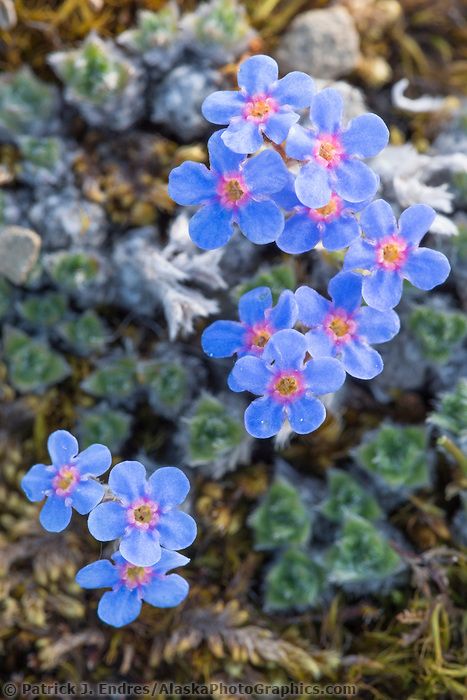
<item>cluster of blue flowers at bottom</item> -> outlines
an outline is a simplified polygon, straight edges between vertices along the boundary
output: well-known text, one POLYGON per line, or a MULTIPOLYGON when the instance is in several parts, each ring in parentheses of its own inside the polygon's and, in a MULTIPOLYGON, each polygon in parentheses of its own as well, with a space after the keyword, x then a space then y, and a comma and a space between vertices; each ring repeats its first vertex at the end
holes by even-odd
POLYGON ((86 566, 77 573, 76 580, 84 588, 111 588, 103 595, 98 607, 98 615, 105 623, 118 627, 130 623, 139 615, 143 601, 158 607, 172 607, 182 602, 188 593, 189 585, 180 575, 167 573, 188 563, 189 559, 176 551, 191 546, 196 536, 196 524, 191 516, 177 508, 187 497, 190 487, 188 479, 180 469, 173 467, 160 467, 148 479, 144 465, 136 461, 125 461, 114 466, 110 472, 107 489, 96 479, 109 469, 112 461, 111 453, 105 445, 94 444, 80 453, 77 440, 68 431, 58 430, 49 436, 48 443, 51 465, 35 464, 23 477, 21 485, 28 499, 34 502, 45 501, 40 514, 40 522, 47 531, 56 532, 64 530, 70 522, 73 508, 81 515, 88 515, 89 532, 99 541, 119 540, 118 549, 109 560, 100 560, 86 566))

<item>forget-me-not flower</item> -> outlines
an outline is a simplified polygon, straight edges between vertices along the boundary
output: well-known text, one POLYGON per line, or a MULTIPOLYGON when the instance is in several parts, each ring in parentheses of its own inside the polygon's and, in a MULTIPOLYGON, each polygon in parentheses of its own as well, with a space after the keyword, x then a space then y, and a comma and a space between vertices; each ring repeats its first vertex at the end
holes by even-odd
POLYGON ((390 340, 398 333, 400 326, 399 318, 393 310, 381 311, 365 306, 361 307, 363 277, 352 272, 341 272, 329 282, 328 291, 333 301, 327 300, 314 290, 306 286, 301 287, 295 292, 299 308, 299 320, 311 330, 306 335, 310 354, 314 357, 339 357, 344 368, 351 376, 362 379, 370 379, 378 375, 383 370, 383 361, 379 353, 369 345, 373 343, 382 343, 390 340))
POLYGON ((232 371, 234 382, 242 390, 248 391, 261 397, 253 401, 245 411, 245 427, 252 436, 260 438, 267 438, 277 434, 287 418, 294 432, 305 434, 315 430, 323 423, 326 414, 324 406, 316 396, 336 391, 341 387, 345 379, 345 373, 339 361, 333 358, 306 359, 308 350, 306 338, 298 331, 291 329, 286 329, 277 332, 268 342, 261 357, 249 355, 241 358, 237 361, 232 371))
POLYGON ((273 242, 284 228, 284 215, 271 197, 286 185, 288 178, 288 171, 280 155, 273 150, 266 150, 251 158, 246 158, 229 150, 222 140, 222 132, 215 132, 209 140, 208 147, 211 170, 202 164, 188 161, 171 171, 169 178, 169 196, 180 205, 201 205, 189 223, 189 233, 194 243, 203 249, 215 249, 224 245, 230 240, 236 223, 245 236, 254 243, 263 244, 273 242))
POLYGON ((276 203, 292 215, 286 219, 283 231, 276 241, 277 246, 285 252, 292 254, 299 254, 312 250, 320 241, 325 249, 333 251, 343 249, 360 236, 360 228, 355 214, 365 206, 368 202, 353 203, 345 201, 333 191, 329 201, 325 206, 317 208, 310 208, 301 203, 296 194, 294 186, 295 178, 291 176, 288 185, 281 192, 274 196, 276 203))
POLYGON ((296 124, 292 127, 287 138, 286 147, 287 155, 305 163, 298 174, 295 185, 297 195, 302 203, 309 207, 317 208, 326 206, 334 192, 346 201, 359 202, 373 197, 378 187, 378 176, 360 159, 375 156, 387 145, 389 134, 388 130, 382 119, 376 115, 369 113, 358 116, 351 120, 346 129, 342 129, 343 99, 339 92, 331 88, 326 88, 317 94, 313 99, 310 112, 312 127, 308 129, 296 124))
POLYGON ((99 603, 97 612, 102 621, 115 627, 120 627, 130 623, 139 616, 143 601, 157 607, 166 608, 176 606, 186 598, 190 586, 179 574, 166 574, 170 570, 187 564, 189 559, 177 552, 162 550, 160 560, 152 566, 136 566, 125 560, 118 552, 112 555, 113 564, 108 560, 99 560, 84 567, 76 574, 76 582, 85 589, 100 588, 112 588, 112 590, 105 592, 99 603))
POLYGON ((201 341, 204 352, 212 357, 223 358, 236 354, 242 356, 247 354, 260 355, 269 339, 279 330, 293 327, 297 319, 297 305, 293 293, 289 290, 285 290, 281 293, 277 305, 273 307, 272 291, 266 287, 258 287, 246 293, 239 299, 238 310, 240 321, 221 320, 216 321, 206 328, 202 335, 201 341))
POLYGON ((196 536, 196 524, 192 517, 175 508, 185 500, 190 488, 189 480, 180 469, 173 467, 158 468, 148 479, 144 465, 136 461, 126 461, 118 464, 111 470, 108 483, 111 491, 118 500, 103 502, 90 513, 88 524, 91 533, 98 541, 108 541, 120 538, 119 551, 126 560, 137 566, 152 566, 161 558, 161 545, 168 549, 183 549, 191 545, 196 536))
POLYGON ((380 199, 373 202, 362 212, 360 223, 364 237, 351 245, 344 259, 344 270, 362 270, 366 272, 363 278, 362 295, 368 305, 380 310, 391 309, 400 302, 404 278, 420 289, 429 290, 445 281, 450 271, 450 265, 445 255, 432 249, 418 247, 421 240, 430 228, 436 214, 432 208, 423 204, 412 205, 402 212, 397 225, 391 206, 385 201, 380 199))
POLYGON ((202 112, 206 119, 215 124, 228 125, 222 136, 224 143, 233 151, 244 154, 256 152, 263 145, 263 134, 276 144, 282 143, 286 138, 291 126, 297 122, 299 117, 295 110, 310 106, 314 89, 313 80, 303 72, 293 71, 278 81, 278 67, 275 60, 266 55, 257 55, 247 59, 241 63, 238 72, 239 91, 218 91, 208 96, 202 106, 202 112))
POLYGON ((37 502, 47 498, 39 517, 42 526, 48 531, 59 532, 65 529, 70 521, 73 508, 82 515, 88 514, 104 497, 104 487, 94 478, 103 474, 111 466, 111 452, 102 444, 93 444, 80 453, 76 438, 65 430, 57 430, 48 437, 48 449, 52 465, 37 464, 31 467, 22 480, 21 486, 30 501, 37 502))

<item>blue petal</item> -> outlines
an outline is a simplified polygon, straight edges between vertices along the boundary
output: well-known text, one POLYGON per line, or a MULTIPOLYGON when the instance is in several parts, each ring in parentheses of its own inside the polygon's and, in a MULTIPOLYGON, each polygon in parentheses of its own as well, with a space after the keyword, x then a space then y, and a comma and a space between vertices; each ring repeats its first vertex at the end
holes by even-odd
POLYGON ((431 226, 436 216, 435 209, 423 204, 415 204, 403 211, 399 219, 399 231, 401 236, 407 241, 413 245, 418 245, 431 226))
POLYGON ((277 239, 284 227, 284 215, 273 201, 257 201, 251 200, 244 206, 238 209, 238 224, 243 234, 252 242, 258 244, 267 244, 277 239))
POLYGON ((227 384, 230 390, 237 393, 244 391, 244 387, 240 385, 235 378, 233 373, 233 369, 232 369, 227 378, 227 384))
POLYGON ((402 292, 402 278, 398 272, 394 271, 388 271, 379 269, 370 275, 364 277, 362 291, 363 297, 367 304, 372 307, 379 310, 384 311, 392 308, 398 304, 401 298, 402 292))
POLYGON ((343 266, 344 270, 355 270, 359 269, 366 270, 372 270, 376 263, 376 254, 375 247, 368 242, 360 239, 352 243, 345 256, 343 266))
POLYGON ((322 243, 324 248, 330 251, 340 250, 348 246, 361 235, 359 225, 354 216, 342 216, 338 219, 325 224, 322 236, 322 243))
POLYGON ((450 265, 445 255, 437 251, 426 248, 421 248, 410 252, 403 269, 403 276, 411 282, 416 287, 423 290, 431 290, 436 286, 442 284, 447 278, 450 272, 450 265))
POLYGON ((289 173, 281 157, 277 152, 270 150, 266 150, 251 158, 246 162, 242 172, 249 190, 253 196, 262 195, 269 195, 280 192, 288 183, 289 179, 289 173))
POLYGON ((253 401, 246 409, 244 418, 246 431, 255 438, 268 438, 278 433, 284 421, 284 413, 282 405, 274 401, 269 397, 263 397, 253 401))
POLYGON ((156 470, 149 479, 149 483, 154 499, 162 509, 170 508, 180 504, 186 499, 190 489, 190 483, 187 477, 181 469, 174 467, 163 467, 156 470))
POLYGON ((286 148, 286 154, 290 157, 299 160, 305 160, 311 157, 312 155, 315 142, 315 138, 311 130, 305 128, 297 124, 292 126, 287 137, 286 148))
POLYGON ((357 318, 358 327, 357 331, 359 336, 363 337, 369 344, 386 342, 392 339, 400 330, 400 321, 398 315, 392 310, 383 312, 369 307, 362 307, 357 318))
POLYGON ((228 124, 230 119, 241 114, 245 104, 245 96, 236 91, 216 91, 206 97, 202 105, 201 110, 204 117, 210 122, 216 124, 228 124))
POLYGON ((50 532, 59 532, 65 529, 68 525, 71 519, 72 511, 71 506, 66 503, 64 498, 55 495, 51 495, 47 499, 40 513, 39 519, 44 529, 50 532))
POLYGON ((331 302, 323 297, 313 289, 307 286, 303 286, 296 290, 295 295, 299 309, 298 317, 301 323, 310 328, 314 326, 321 325, 325 317, 329 313, 331 306, 331 302))
POLYGON ((255 153, 264 143, 259 124, 253 121, 249 121, 243 118, 234 118, 222 135, 222 139, 226 147, 236 153, 243 154, 255 153))
POLYGON ((276 242, 277 246, 286 253, 293 254, 300 254, 311 250, 316 246, 320 239, 320 231, 316 222, 311 219, 307 214, 303 214, 297 213, 289 218, 285 223, 283 232, 281 233, 276 242))
POLYGON ((298 121, 299 116, 293 112, 278 112, 278 113, 271 115, 265 123, 263 130, 266 136, 273 142, 280 145, 287 137, 291 127, 298 121))
POLYGON ((186 597, 189 591, 189 585, 187 581, 177 574, 172 574, 167 576, 157 577, 146 586, 143 591, 143 600, 149 604, 157 607, 164 608, 173 607, 180 604, 186 597))
POLYGON ((56 471, 52 468, 42 464, 36 464, 30 468, 21 481, 21 487, 30 501, 34 502, 41 501, 44 497, 44 492, 51 488, 51 482, 56 471))
POLYGON ((291 427, 297 434, 307 434, 317 429, 324 421, 326 416, 326 412, 323 404, 316 398, 304 396, 287 406, 286 410, 291 427))
POLYGON ((161 548, 161 557, 158 562, 154 565, 153 570, 156 573, 162 575, 175 568, 188 564, 190 560, 189 558, 177 552, 161 548))
POLYGON ((233 368, 231 373, 234 384, 244 390, 260 396, 265 393, 272 378, 272 376, 262 359, 251 355, 247 355, 237 360, 233 368))
POLYGON ((323 357, 330 357, 335 355, 335 344, 327 332, 321 328, 317 328, 309 331, 305 336, 307 341, 309 354, 314 358, 323 357))
POLYGON ((356 310, 360 306, 362 297, 362 276, 349 271, 345 271, 339 273, 332 278, 328 285, 328 290, 329 294, 333 300, 336 307, 344 309, 349 312, 356 310))
POLYGON ((86 479, 79 483, 72 495, 72 505, 79 514, 86 515, 101 502, 105 492, 104 486, 93 479, 86 479))
POLYGON ((264 320, 266 311, 272 307, 273 300, 271 290, 267 287, 258 287, 240 296, 238 307, 240 321, 250 327, 264 320))
POLYGON ((285 370, 302 369, 304 360, 307 350, 307 344, 303 334, 293 329, 284 329, 273 335, 266 345, 261 358, 268 364, 274 363, 274 369, 285 370))
POLYGON ((208 139, 208 151, 211 168, 218 173, 225 173, 230 174, 238 172, 245 158, 243 154, 235 153, 226 146, 222 137, 226 130, 218 130, 208 139))
POLYGON ((196 245, 203 249, 210 250, 221 247, 229 241, 233 233, 232 212, 225 208, 218 202, 202 207, 191 219, 189 223, 189 233, 191 238, 196 245))
POLYGON ((229 357, 240 350, 244 346, 245 329, 239 322, 219 320, 213 323, 205 329, 201 337, 201 344, 204 352, 210 357, 221 358, 229 357))
POLYGON ((82 475, 90 474, 94 476, 99 476, 106 472, 110 466, 112 461, 112 457, 109 449, 105 446, 101 444, 93 444, 79 454, 74 463, 74 465, 79 470, 82 475))
POLYGON ((158 533, 139 529, 133 526, 122 538, 120 542, 119 551, 124 558, 133 565, 145 567, 154 565, 160 559, 161 553, 161 546, 160 548, 158 533))
POLYGON ((87 589, 112 587, 117 584, 119 580, 119 576, 117 568, 112 565, 110 561, 105 559, 94 562, 80 569, 76 575, 76 582, 83 588, 87 589))
POLYGON ((132 590, 123 587, 115 591, 108 591, 104 593, 98 605, 97 614, 102 621, 112 626, 119 628, 134 621, 140 614, 142 603, 138 596, 138 592, 136 588, 132 590))
POLYGON ((256 55, 245 60, 241 63, 238 72, 237 78, 239 86, 250 96, 267 93, 272 85, 278 79, 278 67, 276 61, 270 57, 265 55, 256 55))
POLYGON ((387 127, 383 120, 375 114, 367 113, 358 116, 351 120, 346 130, 342 135, 342 142, 347 154, 365 158, 375 156, 387 145, 389 138, 389 132, 387 127))
POLYGON ((296 195, 295 190, 295 176, 289 172, 286 186, 279 192, 274 194, 273 199, 280 207, 287 211, 291 211, 295 207, 301 205, 296 195))
POLYGON ((136 499, 145 495, 147 474, 144 465, 137 461, 124 461, 114 466, 110 473, 108 481, 111 491, 124 502, 130 503, 136 499))
POLYGON ((208 170, 204 164, 187 161, 172 170, 169 176, 168 191, 169 196, 176 202, 181 205, 195 205, 204 203, 215 197, 217 180, 215 174, 208 170))
POLYGON ((49 435, 47 446, 53 465, 57 467, 68 465, 72 462, 73 458, 78 454, 79 449, 77 439, 67 431, 63 430, 58 430, 49 435))
POLYGON ((127 525, 125 509, 118 502, 105 502, 100 504, 90 512, 88 519, 88 528, 92 536, 99 541, 110 541, 121 537, 124 533, 127 525))
POLYGON ((333 134, 338 131, 341 123, 343 111, 343 99, 341 94, 336 90, 332 88, 327 88, 317 93, 314 98, 311 106, 311 110, 310 114, 312 122, 317 126, 319 130, 328 134, 333 134))
POLYGON ((292 328, 296 323, 298 315, 298 307, 295 296, 291 290, 284 290, 280 296, 277 304, 270 312, 267 316, 274 329, 279 330, 287 328, 292 328))
POLYGON ((366 238, 372 240, 378 240, 392 235, 397 232, 397 223, 392 208, 389 203, 382 199, 378 199, 365 208, 360 217, 360 225, 366 238))
POLYGON ((160 535, 160 541, 162 546, 168 549, 183 549, 191 545, 195 540, 197 533, 197 528, 196 523, 190 515, 184 512, 177 510, 171 510, 161 516, 158 526, 158 530, 160 535))
POLYGON ((327 171, 323 168, 313 162, 309 162, 300 169, 295 182, 295 187, 296 193, 300 201, 308 207, 313 208, 318 208, 324 206, 329 202, 332 192, 327 171))
POLYGON ((378 176, 365 164, 360 161, 354 159, 350 159, 342 162, 335 170, 335 176, 334 189, 340 196, 350 202, 358 202, 373 197, 378 188, 379 182, 378 176))
POLYGON ((314 83, 311 77, 304 73, 299 71, 292 71, 279 80, 271 92, 271 96, 281 105, 287 105, 295 109, 301 109, 310 106, 314 91, 314 83))
POLYGON ((383 360, 378 352, 364 343, 354 340, 346 343, 342 349, 342 362, 345 369, 350 375, 356 378, 369 380, 380 374, 383 368, 383 360))
POLYGON ((313 394, 320 395, 334 392, 341 388, 345 380, 345 373, 339 361, 333 358, 327 357, 321 357, 307 362, 304 371, 307 387, 313 394))

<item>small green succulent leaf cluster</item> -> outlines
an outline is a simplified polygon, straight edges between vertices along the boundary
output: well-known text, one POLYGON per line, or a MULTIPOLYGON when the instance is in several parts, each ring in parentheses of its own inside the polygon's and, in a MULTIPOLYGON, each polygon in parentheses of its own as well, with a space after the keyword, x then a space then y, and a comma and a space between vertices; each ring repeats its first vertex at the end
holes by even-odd
POLYGON ((55 112, 57 101, 57 91, 53 86, 38 79, 28 67, 24 67, 12 74, 4 74, 0 79, 0 126, 12 135, 23 134, 33 134, 40 133, 49 126, 55 112))
POLYGON ((103 351, 107 343, 108 333, 106 326, 100 317, 92 310, 88 310, 71 319, 64 321, 58 325, 57 330, 59 334, 73 352, 78 355, 87 356, 94 353, 99 353, 103 351))
POLYGON ((104 362, 82 382, 82 388, 90 394, 98 398, 104 398, 109 400, 122 401, 133 396, 138 388, 137 359, 127 356, 108 360, 104 362))
POLYGON ((79 292, 84 288, 90 287, 96 280, 99 274, 100 268, 100 264, 99 260, 96 256, 83 251, 67 252, 63 251, 52 255, 48 259, 46 265, 49 275, 53 282, 61 289, 70 293, 75 293, 79 292))
POLYGON ((446 432, 461 443, 467 446, 467 378, 462 377, 452 391, 441 394, 437 402, 436 409, 428 418, 428 422, 434 425, 442 431, 446 432))
POLYGON ((386 579, 401 570, 403 563, 401 558, 391 546, 384 535, 369 521, 351 512, 346 512, 341 532, 334 544, 328 551, 325 558, 326 566, 331 581, 338 584, 359 583, 371 578, 375 582, 386 579))
POLYGON ((164 360, 142 362, 139 367, 140 379, 147 392, 149 402, 154 412, 170 419, 177 416, 186 403, 189 392, 189 383, 186 369, 183 364, 164 360))
POLYGON ((296 275, 295 271, 291 264, 279 264, 261 270, 249 281, 237 286, 233 291, 233 296, 236 301, 244 294, 258 287, 267 287, 271 290, 274 304, 276 304, 280 295, 284 290, 293 289, 297 286, 296 275))
POLYGON ((191 414, 186 420, 186 429, 188 438, 187 453, 187 458, 190 465, 197 466, 209 464, 223 458, 227 458, 241 446, 243 441, 247 440, 241 418, 233 415, 227 406, 213 396, 205 394, 196 403, 191 414))
POLYGON ((47 343, 33 339, 20 330, 6 327, 3 336, 3 345, 4 353, 8 366, 10 383, 20 392, 38 392, 65 379, 70 373, 70 367, 64 358, 56 352, 50 349, 47 343))
POLYGON ((139 10, 137 14, 137 20, 136 27, 126 31, 119 35, 117 40, 120 45, 131 51, 145 55, 155 49, 163 49, 167 50, 177 37, 178 31, 179 12, 176 3, 169 2, 157 12, 153 12, 148 10, 139 10))
POLYGON ((371 494, 350 475, 346 471, 339 469, 330 469, 327 474, 329 494, 319 509, 330 521, 337 523, 342 523, 345 513, 349 511, 361 517, 371 521, 377 520, 381 517, 382 513, 381 509, 376 500, 371 494))
POLYGON ((461 312, 440 310, 434 308, 430 306, 420 306, 413 310, 409 318, 409 327, 425 357, 438 363, 446 362, 467 336, 467 316, 461 312))
POLYGON ((319 601, 324 589, 325 577, 323 568, 305 551, 296 547, 290 547, 280 554, 268 571, 265 578, 265 589, 264 602, 266 611, 277 612, 283 612, 291 609, 302 610, 315 606, 319 601))
POLYGON ((18 304, 18 311, 22 318, 32 326, 47 328, 52 328, 62 320, 67 310, 67 299, 61 294, 57 292, 44 293, 32 295, 27 298, 18 304))
POLYGON ((105 403, 101 403, 90 409, 83 411, 80 416, 77 427, 77 432, 84 448, 92 444, 106 444, 112 452, 117 452, 129 437, 131 432, 131 416, 126 412, 112 408, 105 403))
POLYGON ((299 492, 293 485, 282 478, 278 478, 271 486, 262 502, 251 515, 249 522, 254 534, 255 549, 262 550, 270 550, 291 545, 303 545, 307 543, 311 535, 312 520, 310 514, 302 500, 299 492))
POLYGON ((430 477, 430 458, 427 445, 427 435, 424 427, 412 426, 398 426, 384 423, 376 432, 370 433, 358 449, 356 453, 357 461, 372 475, 389 489, 411 491, 428 485, 430 477))

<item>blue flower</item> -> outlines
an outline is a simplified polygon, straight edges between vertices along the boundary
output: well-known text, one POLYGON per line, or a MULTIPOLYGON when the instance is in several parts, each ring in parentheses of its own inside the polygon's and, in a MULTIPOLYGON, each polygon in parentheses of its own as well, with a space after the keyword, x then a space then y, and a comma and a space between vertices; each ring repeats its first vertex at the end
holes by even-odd
POLYGON ((159 561, 154 565, 145 567, 135 566, 126 560, 118 553, 112 554, 113 564, 108 560, 99 560, 84 567, 76 574, 76 582, 85 589, 100 588, 112 588, 112 591, 105 592, 98 605, 98 615, 102 621, 115 627, 121 627, 132 622, 139 616, 143 601, 157 607, 166 608, 178 605, 186 598, 190 587, 187 581, 177 574, 166 575, 168 571, 188 563, 189 559, 177 552, 162 550, 159 561))
POLYGON ((362 293, 365 301, 370 306, 383 311, 399 304, 404 278, 420 289, 429 290, 445 281, 450 271, 450 266, 446 257, 440 252, 418 247, 421 240, 430 227, 435 217, 435 212, 431 207, 421 204, 412 205, 402 213, 397 224, 391 206, 385 201, 380 199, 373 202, 362 212, 360 223, 364 237, 351 245, 344 260, 344 269, 362 270, 366 272, 363 279, 362 293))
POLYGON ((315 396, 337 391, 341 387, 345 379, 345 373, 339 361, 333 358, 323 358, 307 360, 307 340, 300 332, 290 329, 278 331, 267 343, 261 358, 249 355, 239 359, 234 366, 232 373, 235 384, 242 390, 248 391, 261 397, 253 401, 245 411, 245 427, 252 436, 260 438, 268 438, 278 433, 286 418, 295 432, 305 434, 317 429, 324 421, 326 413, 323 404, 315 396))
POLYGON ((286 138, 291 126, 298 121, 299 116, 294 110, 310 106, 314 90, 313 80, 305 73, 294 71, 278 81, 278 65, 270 56, 256 55, 242 62, 238 71, 239 91, 223 91, 215 92, 207 97, 202 106, 202 112, 206 119, 214 124, 229 125, 223 133, 222 138, 227 147, 233 151, 242 154, 256 152, 263 144, 263 134, 276 144, 282 143, 286 138))
POLYGON ((88 526, 92 535, 99 541, 108 541, 121 538, 119 551, 126 560, 137 566, 152 566, 161 558, 161 546, 175 550, 185 548, 192 544, 196 536, 196 524, 191 516, 174 508, 184 501, 189 491, 190 484, 186 476, 180 469, 173 467, 165 467, 158 469, 147 479, 144 465, 136 461, 127 461, 117 464, 111 471, 109 477, 109 487, 118 500, 103 502, 92 511, 88 520, 88 526))
POLYGON ((225 320, 216 321, 206 328, 202 335, 201 341, 204 352, 211 357, 222 358, 229 357, 235 354, 242 356, 248 354, 261 355, 268 340, 279 330, 293 327, 297 319, 297 305, 293 294, 290 290, 286 290, 281 293, 277 304, 274 308, 271 290, 266 287, 258 287, 244 294, 239 300, 238 309, 240 322, 225 320))
POLYGON ((311 330, 306 335, 310 354, 314 357, 332 356, 340 359, 344 368, 351 376, 361 379, 371 379, 383 370, 383 362, 379 353, 370 347, 370 343, 382 343, 390 340, 399 332, 400 324, 397 314, 393 310, 381 311, 368 307, 361 307, 362 277, 352 272, 341 272, 330 281, 328 290, 333 302, 326 299, 309 287, 303 286, 295 292, 299 308, 299 320, 311 330))
POLYGON ((95 443, 80 453, 76 438, 65 430, 57 430, 48 437, 48 449, 52 465, 37 464, 31 467, 21 481, 21 486, 29 500, 35 502, 47 499, 40 513, 40 522, 45 529, 52 532, 59 532, 65 529, 70 521, 73 507, 80 515, 88 514, 103 498, 104 488, 94 477, 101 476, 111 465, 111 452, 103 445, 95 443))
POLYGON ((294 187, 295 178, 291 176, 288 185, 281 192, 274 196, 276 203, 287 211, 291 211, 292 215, 286 220, 284 229, 276 241, 277 246, 285 252, 292 254, 300 254, 313 249, 320 241, 325 249, 333 251, 343 249, 360 236, 360 228, 355 214, 366 205, 367 201, 359 203, 347 202, 333 192, 329 201, 324 207, 316 208, 307 207, 301 203, 296 195, 294 187))
POLYGON ((254 243, 263 244, 273 242, 284 228, 284 217, 276 203, 271 199, 271 195, 281 190, 287 183, 288 171, 278 153, 268 149, 248 159, 229 150, 222 141, 222 132, 215 132, 208 141, 211 171, 205 165, 188 161, 174 169, 169 175, 169 196, 180 205, 202 205, 189 222, 190 235, 195 244, 204 249, 214 249, 225 245, 231 237, 236 223, 248 239, 254 243))
POLYGON ((313 99, 310 114, 313 125, 310 130, 296 124, 290 129, 286 144, 287 156, 306 162, 297 176, 295 186, 297 195, 302 203, 311 208, 323 207, 329 202, 333 191, 347 202, 359 202, 373 197, 378 187, 378 177, 361 159, 377 155, 387 144, 389 132, 382 119, 374 114, 363 114, 353 119, 345 130, 341 127, 343 108, 343 100, 339 92, 331 88, 327 88, 318 93, 313 99))

